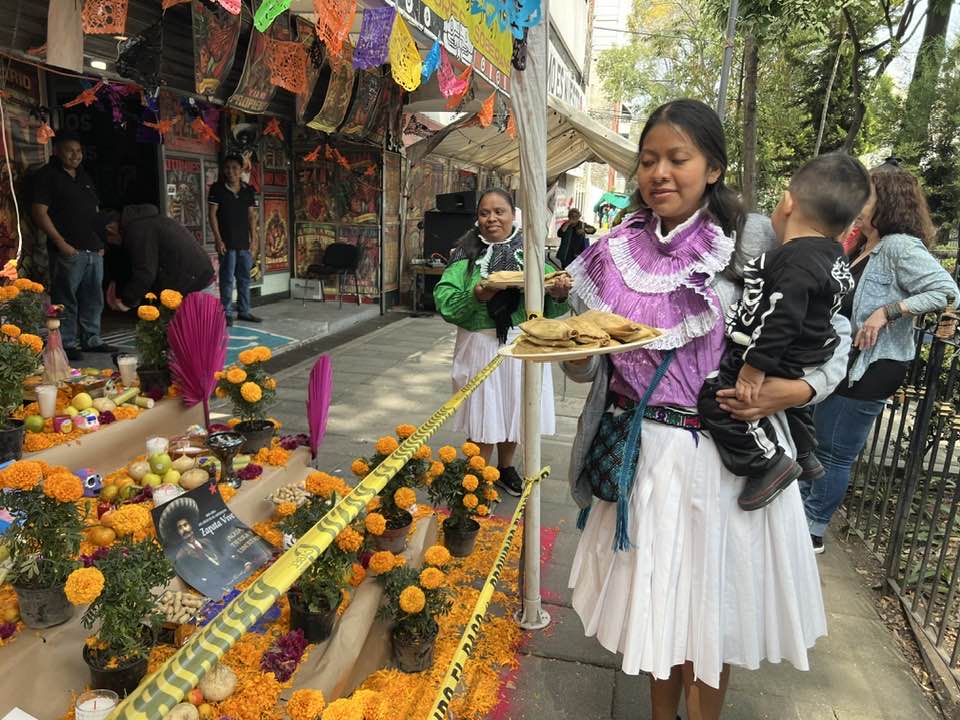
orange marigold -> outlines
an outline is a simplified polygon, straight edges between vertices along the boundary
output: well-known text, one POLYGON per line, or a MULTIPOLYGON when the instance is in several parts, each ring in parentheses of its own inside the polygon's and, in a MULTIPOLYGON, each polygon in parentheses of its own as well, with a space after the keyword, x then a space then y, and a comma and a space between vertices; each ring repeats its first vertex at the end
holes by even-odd
POLYGON ((482 474, 483 479, 486 483, 491 484, 495 482, 500 479, 500 472, 496 467, 488 466, 483 469, 482 474))
POLYGON ((305 486, 307 491, 324 499, 328 499, 342 486, 342 481, 336 477, 324 472, 312 472, 306 479, 305 486))
POLYGON ((0 472, 0 487, 15 490, 32 490, 38 485, 42 478, 42 466, 37 462, 20 460, 0 472))
POLYGON ((231 428, 235 427, 240 423, 240 419, 238 418, 231 418, 227 420, 226 425, 231 428))
POLYGON ((225 372, 227 381, 233 384, 240 384, 246 381, 247 374, 243 369, 234 367, 225 372))
POLYGON ((464 476, 462 483, 462 487, 469 492, 473 492, 477 489, 479 485, 479 481, 476 475, 468 474, 464 476))
POLYGON ((381 500, 377 495, 368 501, 365 508, 368 512, 372 512, 378 510, 381 506, 381 500))
POLYGON ((43 351, 43 340, 38 336, 33 334, 25 333, 20 335, 18 340, 20 344, 29 347, 34 352, 38 354, 43 351))
POLYGON ((400 593, 399 600, 399 605, 402 610, 409 614, 415 614, 420 612, 424 609, 426 601, 425 595, 422 589, 416 586, 408 586, 400 593))
POLYGON ((174 311, 178 309, 183 301, 183 297, 181 293, 175 290, 165 289, 160 294, 160 301, 166 308, 174 311))
POLYGON ((481 517, 485 517, 489 515, 489 509, 487 505, 483 504, 479 504, 476 509, 476 514, 481 517))
POLYGON ((383 574, 392 570, 397 566, 397 558, 391 551, 378 551, 372 555, 368 564, 369 571, 377 575, 383 574))
POLYGON ((277 383, 274 377, 269 377, 264 380, 263 385, 268 389, 272 391, 276 391, 277 383))
POLYGON ((120 537, 134 534, 139 531, 145 530, 152 526, 152 518, 149 510, 141 504, 137 503, 123 505, 115 511, 110 514, 110 525, 120 537))
POLYGON ((367 463, 362 459, 358 458, 351 463, 351 472, 358 477, 365 477, 369 473, 370 469, 367 463))
POLYGON ((362 583, 366 576, 366 570, 360 563, 353 563, 352 566, 351 576, 349 580, 349 584, 354 587, 358 587, 362 583))
POLYGON ((81 499, 84 493, 84 489, 83 484, 79 477, 69 473, 58 473, 47 477, 44 481, 43 486, 44 494, 61 502, 75 502, 81 499))
POLYGON ((400 487, 394 494, 394 503, 401 509, 406 510, 413 506, 416 502, 416 495, 413 489, 406 487, 400 487))
POLYGON ((462 502, 464 506, 469 509, 473 509, 477 507, 479 501, 477 497, 472 493, 468 493, 464 495, 462 502))
POLYGON ((418 449, 414 455, 414 459, 424 461, 432 459, 432 450, 428 445, 423 445, 418 449))
POLYGON ((218 489, 222 498, 225 503, 228 503, 236 494, 237 490, 228 484, 224 483, 218 484, 218 489))
POLYGON ((287 704, 286 709, 287 714, 291 720, 318 720, 326 705, 323 694, 320 690, 308 689, 302 689, 294 692, 287 704))
POLYGON ((390 436, 385 436, 380 438, 375 445, 375 451, 381 455, 389 455, 396 451, 399 445, 396 439, 390 436))
POLYGON ((244 400, 250 403, 254 403, 259 402, 262 398, 262 390, 260 386, 252 382, 245 382, 241 387, 241 395, 244 400))
POLYGON ((486 500, 490 502, 496 502, 499 498, 499 494, 497 490, 491 487, 486 487, 483 492, 483 495, 486 500))
POLYGON ((241 351, 238 356, 238 360, 245 365, 253 364, 256 360, 256 355, 252 349, 246 349, 248 350, 241 351))
POLYGON ((156 307, 148 305, 141 305, 138 309, 138 317, 142 320, 151 322, 157 320, 160 315, 159 311, 156 307))
POLYGON ((451 556, 447 548, 441 545, 434 545, 427 549, 424 555, 424 561, 429 565, 441 567, 450 562, 451 556))
POLYGON ((369 513, 365 519, 365 526, 368 532, 377 536, 382 535, 386 528, 386 521, 383 515, 376 513, 369 513))
POLYGON ((454 461, 457 457, 456 449, 450 446, 443 446, 438 452, 439 457, 442 462, 448 464, 454 461))
POLYGON ((435 567, 428 567, 422 570, 419 580, 422 587, 428 590, 435 590, 444 585, 446 577, 442 571, 435 567))
POLYGON ((152 292, 148 292, 144 296, 146 300, 151 301, 155 301, 157 300, 157 296, 156 294, 152 292))
POLYGON ((27 278, 17 278, 13 283, 13 285, 21 290, 32 290, 34 283, 27 278))
POLYGON ((265 346, 256 346, 253 350, 256 355, 257 361, 261 362, 265 362, 269 361, 272 357, 272 351, 265 346))
POLYGON ((73 605, 82 605, 91 603, 99 597, 104 587, 105 579, 101 571, 95 567, 77 569, 70 573, 65 584, 64 591, 67 598, 73 605))
POLYGON ((290 516, 295 513, 297 509, 297 505, 292 502, 283 502, 276 506, 276 514, 281 518, 290 516))
POLYGON ((322 713, 322 720, 364 720, 364 711, 362 705, 353 701, 352 699, 342 698, 330 704, 322 713))
POLYGON ((398 437, 402 440, 406 439, 415 433, 417 428, 411 424, 400 424, 395 428, 395 432, 398 437))
POLYGON ((468 464, 471 469, 478 470, 483 470, 486 466, 486 461, 480 456, 478 455, 470 458, 468 464))
POLYGON ((461 447, 461 451, 465 457, 470 458, 474 457, 480 454, 480 448, 476 444, 469 442, 465 442, 461 447))
POLYGON ((227 393, 222 387, 216 386, 214 393, 217 398, 223 399, 229 396, 227 393))
POLYGON ((430 467, 428 472, 428 476, 435 477, 439 477, 445 471, 445 467, 443 463, 438 461, 433 461, 430 467))
POLYGON ((21 334, 21 329, 15 325, 7 323, 0 325, 0 331, 6 336, 12 338, 18 338, 21 334))
POLYGON ((0 299, 9 300, 14 299, 19 296, 20 289, 14 285, 10 285, 3 288, 4 294, 0 299))
POLYGON ((363 536, 351 527, 347 527, 339 533, 336 539, 337 546, 345 552, 354 553, 360 549, 363 543, 363 536))

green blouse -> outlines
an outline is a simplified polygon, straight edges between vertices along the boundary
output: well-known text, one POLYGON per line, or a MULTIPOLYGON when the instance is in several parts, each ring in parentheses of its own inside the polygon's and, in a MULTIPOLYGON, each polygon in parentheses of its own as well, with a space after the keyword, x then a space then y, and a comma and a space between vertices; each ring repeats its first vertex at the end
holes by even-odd
MULTIPOLYGON (((469 261, 463 258, 449 265, 434 289, 433 296, 437 309, 446 321, 469 331, 476 331, 495 328, 495 323, 487 311, 486 305, 475 298, 474 289, 482 279, 479 264, 475 262, 472 269, 468 271, 469 261)), ((549 318, 561 317, 569 311, 567 301, 558 301, 545 294, 544 315, 549 318)), ((511 318, 513 325, 517 326, 528 318, 525 308, 521 305, 511 318)), ((555 272, 555 268, 545 262, 545 273, 555 272)))

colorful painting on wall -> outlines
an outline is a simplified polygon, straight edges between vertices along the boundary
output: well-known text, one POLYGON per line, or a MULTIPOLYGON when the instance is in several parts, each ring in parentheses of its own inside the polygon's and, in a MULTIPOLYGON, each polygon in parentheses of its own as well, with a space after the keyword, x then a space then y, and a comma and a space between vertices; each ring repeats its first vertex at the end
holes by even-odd
MULTIPOLYGON (((275 20, 265 34, 255 30, 251 31, 243 72, 238 86, 227 102, 230 106, 251 114, 261 114, 267 110, 275 94, 276 86, 271 83, 271 74, 266 59, 266 47, 268 38, 276 40, 289 41, 291 37, 288 14, 284 13, 275 20)), ((252 0, 252 7, 254 15, 260 3, 256 0, 252 0)))
POLYGON ((166 190, 166 212, 168 216, 183 225, 193 233, 199 243, 203 244, 204 226, 203 212, 205 208, 203 182, 203 170, 201 160, 167 155, 164 162, 166 190))
POLYGON ((264 259, 265 273, 289 271, 289 200, 285 197, 277 197, 265 196, 263 202, 263 217, 264 259))
POLYGON ((216 96, 232 67, 240 34, 242 22, 240 15, 232 15, 218 6, 211 6, 201 0, 192 0, 192 21, 195 73, 195 88, 197 93, 204 96, 216 96))
POLYGON ((378 152, 351 146, 320 143, 319 158, 314 162, 305 162, 302 158, 317 147, 316 140, 302 133, 295 138, 295 156, 298 160, 297 179, 294 185, 295 217, 298 222, 352 224, 378 224, 380 216, 381 183, 378 152))
MULTIPOLYGON (((170 90, 164 88, 159 91, 159 116, 165 119, 180 118, 164 136, 163 142, 166 149, 171 151, 196 154, 213 157, 219 153, 219 144, 215 141, 198 135, 192 127, 192 120, 182 112, 180 105, 180 98, 170 90)), ((202 113, 204 121, 210 128, 218 130, 220 123, 220 110, 214 107, 210 107, 202 113)))
POLYGON ((305 223, 296 223, 295 262, 295 275, 302 278, 306 273, 307 267, 318 262, 324 248, 336 241, 336 226, 328 225, 305 223))
POLYGON ((299 15, 295 17, 297 39, 304 44, 311 58, 308 62, 307 69, 307 92, 295 95, 295 110, 298 124, 304 124, 306 110, 320 76, 325 49, 323 45, 316 36, 314 24, 299 15), (313 62, 313 55, 316 55, 320 65, 319 67, 313 62))

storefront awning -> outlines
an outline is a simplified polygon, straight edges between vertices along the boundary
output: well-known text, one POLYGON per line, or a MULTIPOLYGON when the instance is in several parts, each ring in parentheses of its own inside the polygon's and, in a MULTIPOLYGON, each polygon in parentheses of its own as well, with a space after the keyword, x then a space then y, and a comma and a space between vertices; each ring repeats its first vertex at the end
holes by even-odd
MULTIPOLYGON (((627 139, 604 127, 584 113, 551 96, 548 101, 547 124, 547 180, 551 181, 559 175, 586 162, 607 163, 624 175, 631 176, 634 170, 636 149, 627 139)), ((407 155, 412 165, 430 154, 435 154, 509 174, 519 173, 519 149, 517 141, 493 125, 483 128, 478 126, 474 114, 450 124, 432 136, 407 147, 407 155)))
POLYGON ((602 205, 607 204, 611 205, 618 209, 626 208, 630 203, 630 197, 627 195, 608 191, 603 194, 594 206, 594 212, 597 212, 602 205))

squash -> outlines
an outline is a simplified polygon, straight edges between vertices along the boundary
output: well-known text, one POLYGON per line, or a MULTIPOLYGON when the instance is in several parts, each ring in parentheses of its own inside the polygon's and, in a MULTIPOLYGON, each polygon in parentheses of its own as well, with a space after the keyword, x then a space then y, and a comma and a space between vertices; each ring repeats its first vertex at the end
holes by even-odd
POLYGON ((236 688, 238 680, 234 671, 222 663, 217 663, 200 681, 198 686, 205 700, 212 703, 220 702, 231 696, 236 688))
POLYGON ((194 704, 186 703, 179 703, 165 716, 164 720, 199 720, 199 712, 194 704))

